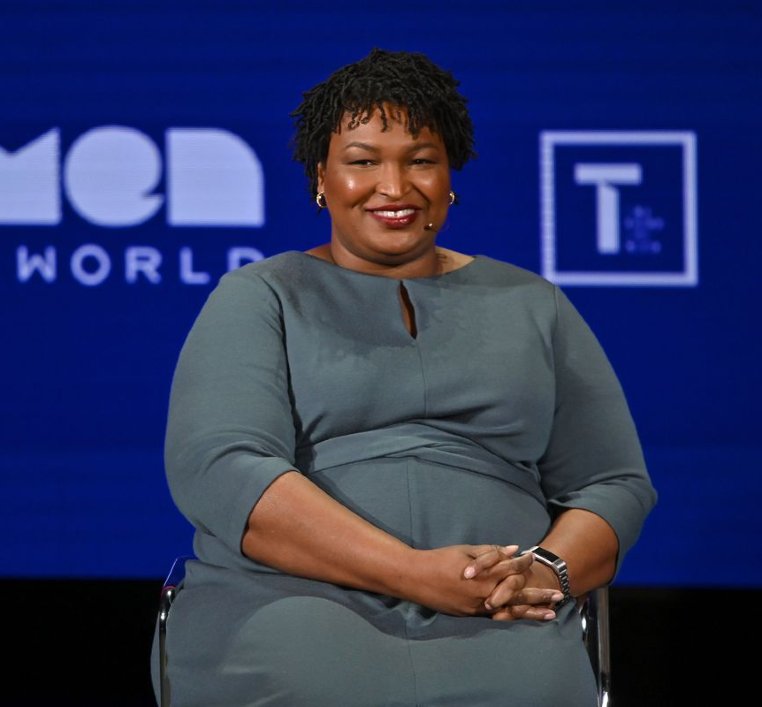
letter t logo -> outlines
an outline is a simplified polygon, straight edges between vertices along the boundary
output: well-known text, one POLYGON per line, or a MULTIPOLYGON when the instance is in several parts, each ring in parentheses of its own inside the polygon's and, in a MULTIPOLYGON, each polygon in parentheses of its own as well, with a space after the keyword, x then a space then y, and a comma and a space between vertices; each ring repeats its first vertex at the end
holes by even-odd
POLYGON ((597 212, 597 249, 600 254, 617 254, 620 250, 619 213, 619 191, 614 185, 633 185, 640 184, 642 180, 642 171, 639 164, 622 164, 578 163, 575 166, 575 183, 580 184, 591 184, 596 186, 597 212))

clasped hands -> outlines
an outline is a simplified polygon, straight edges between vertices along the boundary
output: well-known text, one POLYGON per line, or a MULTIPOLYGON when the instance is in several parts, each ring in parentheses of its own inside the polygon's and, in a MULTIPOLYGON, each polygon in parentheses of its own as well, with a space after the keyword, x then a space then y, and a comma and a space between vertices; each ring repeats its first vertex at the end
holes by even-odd
POLYGON ((418 589, 423 592, 420 603, 448 614, 467 616, 488 616, 496 620, 525 619, 543 621, 552 620, 556 616, 553 606, 564 597, 557 587, 546 586, 554 582, 553 571, 535 562, 531 554, 517 555, 518 545, 457 545, 422 551, 424 568, 423 580, 418 589))

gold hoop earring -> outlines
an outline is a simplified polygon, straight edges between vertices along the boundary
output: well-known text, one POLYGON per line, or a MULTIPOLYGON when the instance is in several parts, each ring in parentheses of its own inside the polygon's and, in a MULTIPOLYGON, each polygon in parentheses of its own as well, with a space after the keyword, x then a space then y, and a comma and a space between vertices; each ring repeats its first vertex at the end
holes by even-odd
POLYGON ((315 201, 318 207, 318 208, 322 209, 326 208, 327 204, 324 192, 317 192, 315 197, 315 201))
POLYGON ((449 205, 453 205, 458 202, 457 201, 457 197, 454 191, 451 190, 449 193, 449 205))

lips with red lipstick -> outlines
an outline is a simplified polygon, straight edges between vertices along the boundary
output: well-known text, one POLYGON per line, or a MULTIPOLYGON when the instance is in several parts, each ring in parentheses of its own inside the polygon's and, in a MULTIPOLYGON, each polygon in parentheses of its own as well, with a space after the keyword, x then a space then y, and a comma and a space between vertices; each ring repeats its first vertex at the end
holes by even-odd
POLYGON ((420 208, 412 205, 403 204, 399 205, 387 205, 382 207, 370 208, 365 209, 372 217, 385 226, 389 228, 403 228, 412 224, 416 219, 420 212, 420 208))

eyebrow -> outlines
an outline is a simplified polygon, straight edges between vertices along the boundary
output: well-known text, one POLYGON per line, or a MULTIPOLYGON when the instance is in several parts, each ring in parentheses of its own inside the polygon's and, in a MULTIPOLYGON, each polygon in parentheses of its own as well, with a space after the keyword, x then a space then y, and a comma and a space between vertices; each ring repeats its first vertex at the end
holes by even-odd
MULTIPOLYGON (((344 146, 343 150, 347 150, 351 148, 358 148, 373 152, 377 152, 379 148, 373 144, 357 141, 353 141, 344 146)), ((412 152, 428 148, 438 148, 439 146, 432 142, 423 142, 412 145, 408 150, 408 152, 412 152)))

